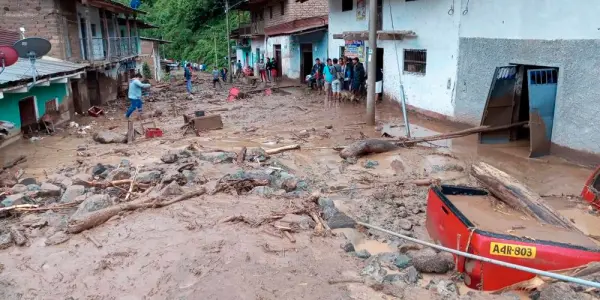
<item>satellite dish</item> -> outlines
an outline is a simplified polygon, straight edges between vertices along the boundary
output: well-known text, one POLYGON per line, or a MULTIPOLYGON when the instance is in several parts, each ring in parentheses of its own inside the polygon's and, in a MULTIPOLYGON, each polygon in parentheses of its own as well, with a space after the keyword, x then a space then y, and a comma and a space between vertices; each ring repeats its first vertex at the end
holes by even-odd
POLYGON ((29 72, 31 69, 31 75, 34 81, 27 87, 30 88, 35 85, 37 76, 37 71, 35 67, 35 63, 38 57, 42 57, 50 52, 51 48, 51 44, 48 40, 41 38, 37 38, 28 38, 20 40, 15 43, 13 47, 17 51, 19 58, 26 58, 30 60, 31 66, 25 73, 29 72))
POLYGON ((18 54, 16 50, 13 47, 9 46, 0 46, 0 61, 1 65, 0 74, 4 71, 6 67, 10 66, 16 63, 18 59, 18 54))

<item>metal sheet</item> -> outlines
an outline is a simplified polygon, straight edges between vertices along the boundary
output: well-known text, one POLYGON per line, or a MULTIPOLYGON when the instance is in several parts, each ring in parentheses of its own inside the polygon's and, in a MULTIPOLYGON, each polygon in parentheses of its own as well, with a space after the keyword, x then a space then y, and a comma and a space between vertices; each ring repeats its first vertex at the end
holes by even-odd
MULTIPOLYGON (((498 126, 512 124, 513 112, 515 103, 517 80, 517 66, 505 66, 496 68, 490 89, 488 97, 482 118, 481 125, 498 126)), ((508 143, 510 140, 510 129, 501 131, 482 133, 479 135, 480 143, 485 144, 508 143)))
MULTIPOLYGON (((35 69, 38 75, 37 77, 40 78, 56 74, 71 73, 85 68, 88 64, 78 64, 60 60, 48 59, 38 59, 35 64, 35 69)), ((6 68, 4 72, 0 76, 0 87, 4 87, 5 84, 13 82, 25 81, 26 82, 32 80, 32 71, 31 64, 28 59, 20 59, 13 65, 6 68)))
POLYGON ((547 69, 534 69, 528 70, 529 105, 530 119, 530 157, 537 157, 549 154, 551 142, 557 85, 558 73, 556 69, 549 68, 547 69))

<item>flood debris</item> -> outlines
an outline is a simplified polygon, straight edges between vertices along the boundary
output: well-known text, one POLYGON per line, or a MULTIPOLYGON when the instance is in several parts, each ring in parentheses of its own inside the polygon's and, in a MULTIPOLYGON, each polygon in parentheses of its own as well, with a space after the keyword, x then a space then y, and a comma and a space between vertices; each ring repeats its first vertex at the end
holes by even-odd
POLYGON ((357 142, 347 146, 341 151, 340 150, 339 156, 344 159, 356 158, 364 156, 369 154, 376 153, 382 153, 395 150, 399 147, 389 141, 373 139, 370 139, 357 142))

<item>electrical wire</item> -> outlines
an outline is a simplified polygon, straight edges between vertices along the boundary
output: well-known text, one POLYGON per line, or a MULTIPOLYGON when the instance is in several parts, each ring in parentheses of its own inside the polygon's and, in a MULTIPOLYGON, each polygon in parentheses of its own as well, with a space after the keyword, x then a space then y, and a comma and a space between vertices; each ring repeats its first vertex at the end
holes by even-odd
MULTIPOLYGON (((401 76, 402 76, 399 59, 398 57, 397 40, 394 40, 395 55, 399 80, 400 85, 401 101, 404 123, 406 131, 406 137, 411 139, 410 127, 406 107, 406 100, 401 76)), ((393 19, 391 1, 388 1, 388 4, 392 31, 395 31, 395 28, 393 19)))

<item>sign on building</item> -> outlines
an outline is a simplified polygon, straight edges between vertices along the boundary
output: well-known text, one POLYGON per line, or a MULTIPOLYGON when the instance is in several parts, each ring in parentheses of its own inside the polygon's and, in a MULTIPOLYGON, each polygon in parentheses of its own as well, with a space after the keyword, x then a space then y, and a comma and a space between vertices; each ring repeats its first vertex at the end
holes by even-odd
POLYGON ((364 62, 364 41, 360 40, 345 40, 344 56, 347 57, 353 58, 358 57, 361 62, 364 62))

